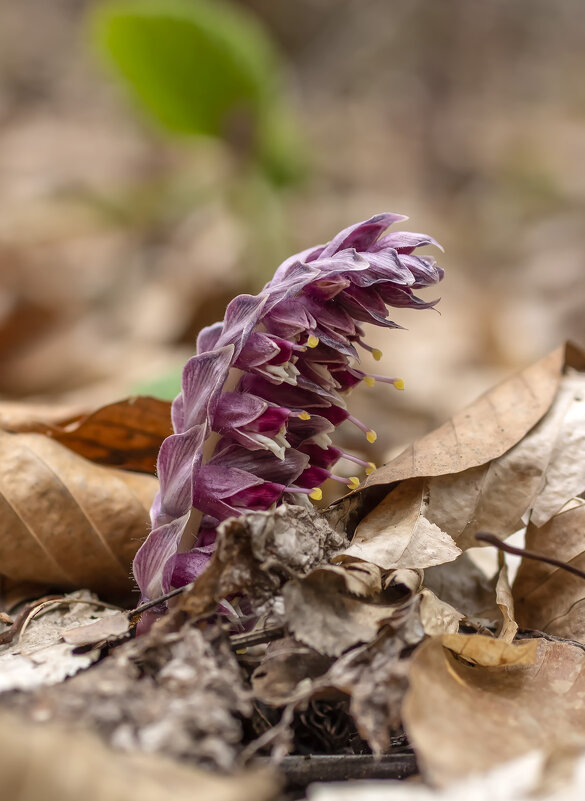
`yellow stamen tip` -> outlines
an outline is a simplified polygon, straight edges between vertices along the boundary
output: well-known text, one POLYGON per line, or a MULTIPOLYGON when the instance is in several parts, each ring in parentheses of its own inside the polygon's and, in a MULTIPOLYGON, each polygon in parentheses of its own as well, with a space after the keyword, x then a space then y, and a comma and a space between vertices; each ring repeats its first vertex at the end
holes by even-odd
POLYGON ((351 476, 348 480, 348 487, 352 490, 354 490, 358 488, 360 483, 359 478, 355 476, 351 476))
POLYGON ((373 377, 369 376, 364 376, 364 381, 367 386, 372 387, 375 385, 375 380, 373 377))
POLYGON ((382 351, 376 348, 372 348, 372 354, 373 358, 377 361, 380 361, 383 355, 382 351))
POLYGON ((306 421, 311 419, 311 415, 307 412, 306 411, 302 411, 298 416, 299 419, 302 420, 306 421))
POLYGON ((318 501, 322 500, 322 490, 319 488, 315 488, 309 495, 310 498, 316 501, 318 501))
POLYGON ((404 390, 405 386, 405 381, 401 378, 396 378, 393 383, 394 387, 398 390, 404 390))
POLYGON ((365 470, 366 475, 370 475, 371 474, 377 469, 375 463, 371 462, 369 462, 368 466, 365 470))
POLYGON ((366 437, 369 443, 374 443, 377 439, 377 435, 375 431, 374 430, 370 430, 366 433, 366 437))
POLYGON ((306 343, 309 348, 316 348, 319 344, 319 338, 311 334, 308 338, 307 343, 306 343))

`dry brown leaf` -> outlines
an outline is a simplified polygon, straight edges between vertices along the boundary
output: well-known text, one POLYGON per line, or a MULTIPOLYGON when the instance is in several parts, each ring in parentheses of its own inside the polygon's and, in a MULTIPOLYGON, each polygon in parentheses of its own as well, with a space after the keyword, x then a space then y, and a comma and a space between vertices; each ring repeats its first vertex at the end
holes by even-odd
POLYGON ((505 762, 535 749, 542 749, 545 755, 562 748, 585 748, 585 651, 571 644, 537 640, 514 645, 476 635, 446 635, 429 639, 414 653, 409 674, 410 687, 403 708, 403 721, 424 775, 432 783, 441 786, 478 772, 486 772, 496 764, 505 762), (527 648, 536 652, 532 665, 528 659, 527 648), (524 658, 513 657, 514 652, 524 653, 524 658))
POLYGON ((426 518, 428 499, 422 479, 403 482, 387 495, 385 499, 366 516, 358 526, 350 545, 343 553, 348 556, 365 560, 386 569, 408 568, 419 569, 454 560, 461 552, 451 537, 426 518))
POLYGON ((150 754, 125 754, 107 747, 97 736, 57 726, 27 722, 5 711, 0 718, 0 773, 2 777, 2 797, 14 801, 78 801, 82 798, 86 801, 160 801, 171 797, 175 801, 192 801, 195 796, 200 801, 246 801, 252 797, 257 801, 270 801, 277 796, 280 782, 273 772, 265 769, 239 772, 231 776, 220 776, 177 761, 150 754))
POLYGON ((154 477, 95 465, 45 436, 38 434, 11 434, 0 431, 0 565, 3 574, 13 581, 34 582, 65 589, 89 588, 102 596, 127 600, 132 592, 131 569, 132 558, 148 530, 150 508, 158 483, 154 477))
POLYGON ((333 660, 288 636, 287 638, 269 645, 260 665, 254 672, 251 679, 255 698, 274 706, 283 706, 292 702, 304 700, 307 696, 307 683, 311 684, 328 671, 333 660))
POLYGON ((131 623, 127 612, 120 611, 94 621, 63 630, 61 636, 65 643, 78 647, 81 646, 92 645, 98 643, 103 643, 127 633, 131 627, 131 623))
POLYGON ((27 411, 28 419, 17 421, 13 412, 1 419, 4 429, 15 432, 31 432, 42 433, 54 439, 79 454, 97 463, 141 472, 154 473, 159 449, 162 442, 172 431, 170 417, 170 403, 153 397, 145 396, 135 396, 104 406, 88 414, 62 417, 58 420, 52 417, 50 422, 33 407, 27 411))
POLYGON ((539 361, 509 378, 489 391, 442 426, 411 445, 396 458, 370 475, 365 483, 365 487, 419 477, 437 476, 465 471, 499 457, 519 441, 544 415, 554 399, 563 369, 566 365, 581 369, 585 364, 585 356, 570 344, 554 351, 539 361))
MULTIPOLYGON (((556 567, 538 561, 522 559, 513 587, 517 618, 522 627, 534 629, 585 643, 585 580, 556 567)), ((585 570, 585 504, 582 500, 577 506, 553 517, 547 524, 539 528, 529 524, 526 533, 526 548, 567 562, 578 569, 585 570)))

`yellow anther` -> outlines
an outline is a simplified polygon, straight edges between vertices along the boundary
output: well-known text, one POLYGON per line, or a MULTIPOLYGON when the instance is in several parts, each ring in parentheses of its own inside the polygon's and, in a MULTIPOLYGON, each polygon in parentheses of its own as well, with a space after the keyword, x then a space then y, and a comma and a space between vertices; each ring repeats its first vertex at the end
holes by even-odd
POLYGON ((315 488, 309 495, 310 498, 316 501, 318 501, 322 500, 322 490, 319 488, 315 488))
POLYGON ((351 476, 348 480, 348 487, 352 490, 354 490, 358 488, 360 484, 359 478, 355 476, 351 476))
POLYGON ((367 376, 367 374, 364 378, 364 382, 367 386, 372 387, 375 385, 375 379, 371 376, 367 376))
POLYGON ((375 431, 374 430, 370 430, 366 433, 366 437, 369 443, 374 443, 377 439, 377 435, 375 431))
POLYGON ((371 474, 377 469, 375 463, 369 461, 368 466, 365 470, 366 475, 370 475, 371 474))
POLYGON ((316 348, 319 344, 319 340, 316 336, 311 334, 308 338, 307 343, 306 343, 309 348, 316 348))
POLYGON ((302 411, 298 416, 299 419, 302 420, 306 421, 310 419, 311 419, 311 415, 307 412, 306 411, 302 411))
POLYGON ((405 381, 401 378, 396 378, 393 383, 394 387, 398 390, 404 390, 405 386, 405 381))
POLYGON ((380 361, 383 355, 382 351, 380 349, 374 348, 372 350, 372 355, 373 357, 376 361, 380 361))

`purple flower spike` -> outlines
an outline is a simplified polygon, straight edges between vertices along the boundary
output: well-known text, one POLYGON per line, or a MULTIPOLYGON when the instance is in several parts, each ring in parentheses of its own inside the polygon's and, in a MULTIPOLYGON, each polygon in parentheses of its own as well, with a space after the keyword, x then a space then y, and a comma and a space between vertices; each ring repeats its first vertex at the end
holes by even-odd
POLYGON ((265 510, 282 501, 306 504, 321 497, 320 484, 331 478, 354 488, 359 478, 344 479, 331 472, 338 459, 349 459, 370 473, 375 465, 344 453, 333 445, 330 435, 346 420, 361 429, 370 443, 376 440, 375 432, 347 412, 345 397, 351 388, 362 381, 370 385, 377 379, 403 389, 402 379, 367 374, 359 369, 358 348, 366 349, 379 361, 382 352, 365 341, 364 323, 391 328, 399 326, 388 318, 388 307, 430 308, 436 304, 417 298, 414 291, 440 282, 444 273, 431 257, 414 255, 417 247, 439 244, 428 235, 404 232, 384 233, 391 224, 408 219, 397 214, 381 214, 342 231, 326 245, 312 248, 286 260, 258 296, 242 295, 230 302, 223 322, 205 328, 198 336, 197 353, 184 368, 181 392, 172 405, 173 434, 164 441, 158 459, 160 488, 151 510, 153 530, 136 555, 133 571, 145 601, 159 598, 173 586, 184 586, 203 572, 213 553, 216 526, 223 520, 251 509, 265 510))

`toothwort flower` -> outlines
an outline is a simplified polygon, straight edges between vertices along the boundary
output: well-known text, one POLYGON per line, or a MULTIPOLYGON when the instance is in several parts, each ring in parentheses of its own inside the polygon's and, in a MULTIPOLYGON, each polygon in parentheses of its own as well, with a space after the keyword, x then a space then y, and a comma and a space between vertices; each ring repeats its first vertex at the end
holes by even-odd
POLYGON ((338 459, 347 458, 371 472, 375 465, 342 452, 332 444, 330 434, 346 419, 363 431, 370 443, 375 441, 376 433, 346 411, 346 392, 360 382, 385 381, 402 390, 402 379, 365 374, 359 367, 358 347, 371 352, 377 361, 382 353, 364 341, 364 322, 392 328, 400 327, 387 318, 388 307, 428 308, 436 304, 419 299, 413 291, 438 283, 444 274, 431 258, 413 255, 417 247, 438 243, 427 235, 404 232, 384 233, 391 224, 408 218, 386 212, 344 230, 324 246, 309 249, 286 260, 258 296, 240 295, 228 305, 224 321, 200 331, 196 353, 184 367, 181 392, 172 405, 173 434, 162 443, 158 459, 160 489, 151 509, 152 531, 136 555, 133 570, 144 600, 150 600, 191 581, 204 570, 213 553, 216 528, 221 521, 249 510, 266 510, 282 500, 297 503, 321 498, 320 485, 329 477, 356 488, 359 478, 344 479, 331 472, 338 459))

